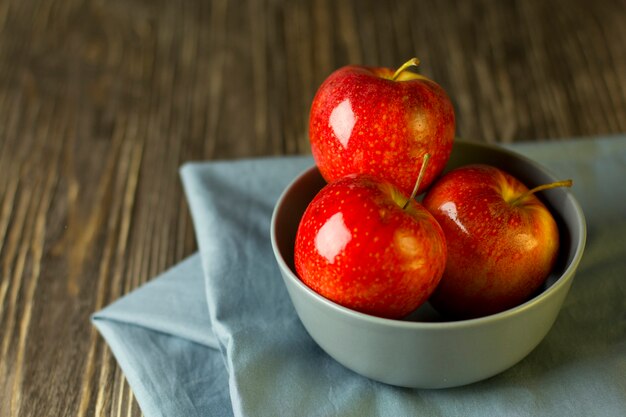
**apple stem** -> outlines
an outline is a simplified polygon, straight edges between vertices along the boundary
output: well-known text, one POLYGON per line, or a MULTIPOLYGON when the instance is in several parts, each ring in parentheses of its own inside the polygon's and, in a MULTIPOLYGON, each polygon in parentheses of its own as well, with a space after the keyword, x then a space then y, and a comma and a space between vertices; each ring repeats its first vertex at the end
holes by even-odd
POLYGON ((426 170, 427 165, 430 158, 430 154, 426 153, 423 158, 423 160, 421 168, 413 190, 410 197, 405 203, 402 209, 406 210, 410 202, 411 201, 416 197, 417 193, 418 190, 421 183, 426 170))
POLYGON ((402 65, 396 70, 391 79, 395 81, 400 74, 407 69, 413 67, 411 68, 416 68, 418 67, 420 63, 419 59, 414 57, 409 60, 402 65))
POLYGON ((535 187, 523 193, 511 201, 510 204, 514 205, 522 201, 530 195, 540 191, 545 190, 561 187, 570 187, 573 185, 573 181, 570 179, 564 180, 542 185, 535 187))

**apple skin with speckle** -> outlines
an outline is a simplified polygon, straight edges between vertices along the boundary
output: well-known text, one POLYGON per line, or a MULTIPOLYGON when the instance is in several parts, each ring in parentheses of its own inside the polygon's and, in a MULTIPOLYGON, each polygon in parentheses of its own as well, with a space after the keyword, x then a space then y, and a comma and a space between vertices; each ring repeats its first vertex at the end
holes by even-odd
POLYGON ((443 88, 433 81, 419 74, 409 71, 403 71, 393 80, 394 70, 382 67, 369 67, 352 65, 340 68, 331 74, 320 86, 313 100, 309 117, 309 138, 313 157, 325 181, 330 182, 351 174, 370 174, 393 184, 410 196, 424 156, 428 152, 432 157, 417 194, 422 193, 442 171, 448 160, 452 149, 455 132, 455 114, 450 100, 443 88))
POLYGON ((448 247, 447 265, 442 280, 430 300, 430 304, 443 315, 459 319, 469 319, 497 313, 516 306, 528 300, 542 285, 553 268, 559 248, 559 234, 557 224, 547 207, 533 194, 521 196, 529 190, 523 183, 501 169, 486 165, 468 165, 451 171, 435 182, 424 198, 423 204, 435 217, 444 231, 448 247))
POLYGON ((425 302, 435 289, 444 271, 446 256, 446 243, 442 229, 429 212, 412 198, 406 209, 407 196, 391 184, 368 175, 351 175, 328 184, 311 201, 301 219, 296 237, 294 259, 297 274, 304 283, 319 294, 345 307, 364 313, 380 317, 396 319, 404 317, 425 302))

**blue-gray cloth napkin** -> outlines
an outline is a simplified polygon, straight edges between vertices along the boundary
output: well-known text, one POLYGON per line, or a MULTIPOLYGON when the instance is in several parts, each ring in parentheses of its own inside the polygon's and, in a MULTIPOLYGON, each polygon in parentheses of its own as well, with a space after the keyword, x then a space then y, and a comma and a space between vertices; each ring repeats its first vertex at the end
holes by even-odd
POLYGON ((149 417, 236 416, 551 416, 626 416, 626 136, 559 142, 515 144, 509 147, 542 163, 559 177, 574 179, 572 191, 584 209, 588 225, 587 248, 572 287, 556 323, 543 342, 523 361, 501 374, 481 382, 459 388, 440 390, 423 390, 399 388, 372 381, 340 366, 316 345, 299 322, 274 261, 270 241, 270 216, 279 194, 294 177, 314 163, 309 157, 270 158, 186 164, 180 171, 193 218, 199 251, 178 265, 92 316, 94 324, 108 343, 131 386, 144 414, 149 417))

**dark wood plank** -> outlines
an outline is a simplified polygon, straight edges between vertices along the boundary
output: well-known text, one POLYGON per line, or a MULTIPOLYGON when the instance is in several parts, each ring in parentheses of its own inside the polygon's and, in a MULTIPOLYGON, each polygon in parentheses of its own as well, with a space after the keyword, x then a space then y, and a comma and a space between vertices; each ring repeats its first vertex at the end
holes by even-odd
POLYGON ((457 110, 459 136, 492 142, 509 142, 621 133, 626 131, 626 3, 622 1, 447 1, 301 0, 200 1, 4 0, 0 2, 0 399, 0 416, 134 416, 142 414, 109 349, 89 323, 89 315, 192 253, 196 246, 177 171, 184 161, 308 153, 308 109, 318 86, 333 69, 349 63, 395 66, 416 55, 422 60, 421 72, 439 82, 449 93, 457 110))

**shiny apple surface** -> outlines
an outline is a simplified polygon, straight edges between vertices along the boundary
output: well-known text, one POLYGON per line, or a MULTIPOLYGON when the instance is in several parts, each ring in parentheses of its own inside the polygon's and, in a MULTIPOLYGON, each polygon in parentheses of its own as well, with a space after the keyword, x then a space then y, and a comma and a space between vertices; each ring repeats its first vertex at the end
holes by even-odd
POLYGON ((431 214, 415 201, 402 208, 409 198, 389 184, 366 175, 346 177, 325 186, 313 200, 304 214, 298 230, 295 245, 295 263, 298 274, 304 283, 318 293, 335 302, 351 309, 380 317, 399 318, 407 315, 426 301, 438 283, 445 267, 446 247, 443 232, 431 214))
POLYGON ((448 160, 453 145, 455 129, 455 117, 452 105, 444 90, 436 83, 423 76, 410 72, 404 72, 396 80, 392 79, 394 71, 388 68, 348 66, 339 69, 330 75, 319 88, 312 104, 309 121, 309 136, 313 157, 327 183, 351 174, 371 174, 394 184, 406 194, 410 194, 420 169, 423 157, 427 152, 432 156, 420 188, 420 192, 426 188, 442 170, 448 160))
POLYGON ((472 318, 500 312, 523 303, 535 293, 547 278, 555 263, 559 246, 559 233, 556 223, 547 207, 533 194, 519 198, 529 190, 524 184, 503 170, 487 165, 471 165, 458 168, 437 181, 425 196, 423 204, 432 213, 443 228, 449 248, 447 263, 444 276, 430 302, 444 314, 460 318, 472 318))

